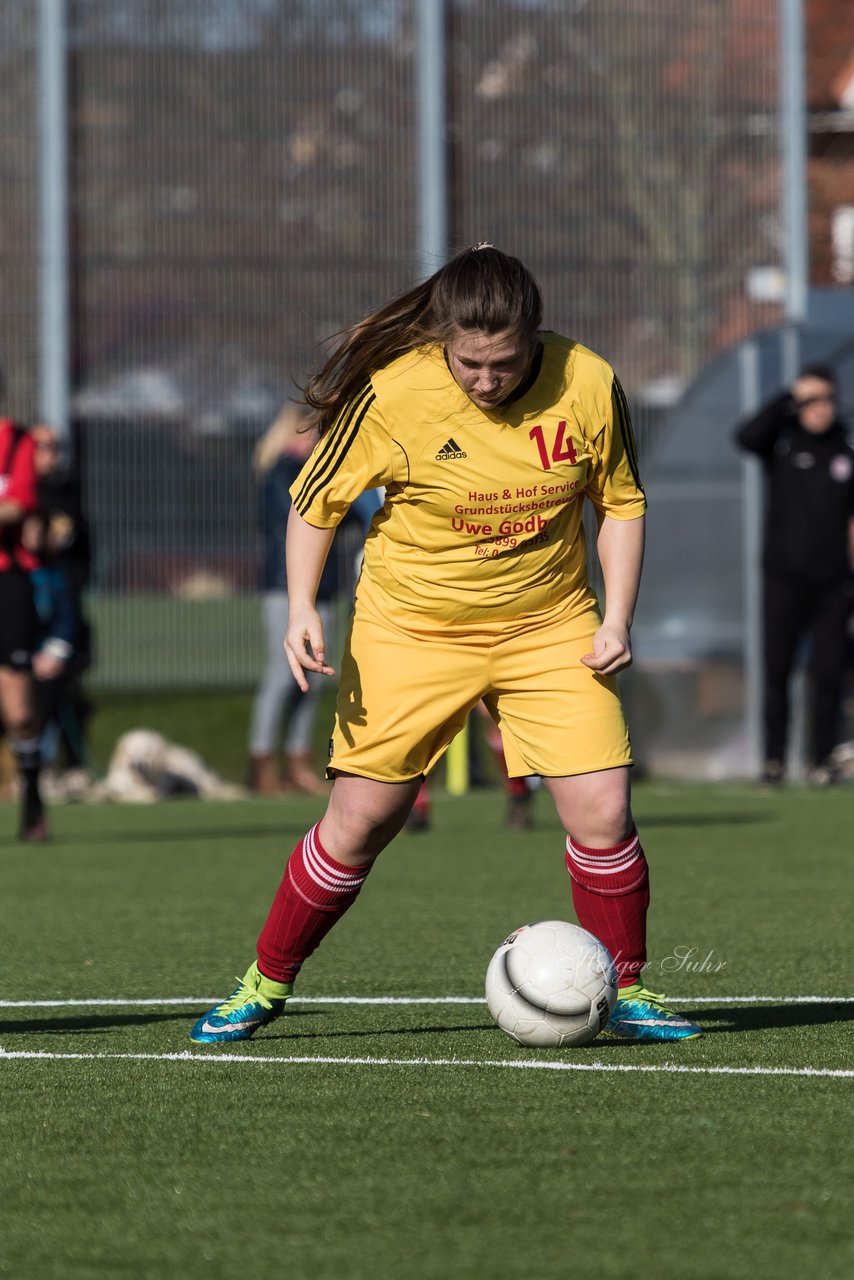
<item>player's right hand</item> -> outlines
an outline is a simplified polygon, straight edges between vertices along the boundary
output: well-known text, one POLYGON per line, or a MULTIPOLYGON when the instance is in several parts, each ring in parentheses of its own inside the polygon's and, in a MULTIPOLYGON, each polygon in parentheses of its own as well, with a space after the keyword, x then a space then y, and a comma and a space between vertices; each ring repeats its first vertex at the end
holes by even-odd
POLYGON ((581 662, 599 675, 614 675, 628 667, 632 661, 632 656, 628 628, 615 626, 604 623, 594 635, 592 651, 581 657, 581 662))
POLYGON ((327 664, 322 622, 316 610, 311 607, 299 610, 290 610, 287 630, 284 640, 284 648, 291 671, 298 686, 303 692, 307 692, 309 687, 305 672, 306 670, 329 676, 336 674, 333 668, 327 664))

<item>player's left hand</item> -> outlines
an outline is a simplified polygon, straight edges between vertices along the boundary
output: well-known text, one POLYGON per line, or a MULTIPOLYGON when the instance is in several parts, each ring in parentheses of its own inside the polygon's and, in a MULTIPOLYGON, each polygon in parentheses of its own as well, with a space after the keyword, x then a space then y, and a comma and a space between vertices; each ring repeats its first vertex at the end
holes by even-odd
POLYGON ((604 623, 594 636, 592 652, 582 656, 581 661, 597 674, 604 675, 613 675, 629 666, 632 660, 629 632, 625 627, 617 627, 604 623))

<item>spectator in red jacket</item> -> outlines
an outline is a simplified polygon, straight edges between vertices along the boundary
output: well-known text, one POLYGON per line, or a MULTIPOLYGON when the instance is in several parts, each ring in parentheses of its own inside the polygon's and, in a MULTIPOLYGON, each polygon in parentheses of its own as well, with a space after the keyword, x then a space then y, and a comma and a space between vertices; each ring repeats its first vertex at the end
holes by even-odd
POLYGON ((21 808, 20 839, 29 842, 40 842, 47 838, 44 810, 39 788, 40 761, 38 724, 32 674, 32 659, 38 632, 38 620, 30 575, 39 562, 23 545, 21 536, 24 519, 37 508, 37 478, 34 460, 34 443, 28 432, 7 419, 0 419, 0 716, 17 763, 20 782, 21 808))

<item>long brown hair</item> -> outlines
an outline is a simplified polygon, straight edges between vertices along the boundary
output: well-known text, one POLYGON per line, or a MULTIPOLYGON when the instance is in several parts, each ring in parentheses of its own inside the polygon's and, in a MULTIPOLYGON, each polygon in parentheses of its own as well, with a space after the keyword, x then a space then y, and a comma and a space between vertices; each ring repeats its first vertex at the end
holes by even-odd
POLYGON ((538 283, 521 261, 489 245, 477 245, 460 253, 428 279, 342 331, 341 340, 318 373, 309 379, 303 395, 321 434, 331 426, 344 406, 365 386, 372 374, 405 352, 434 343, 445 343, 460 331, 476 331, 492 334, 511 329, 533 338, 542 321, 542 299, 538 283))

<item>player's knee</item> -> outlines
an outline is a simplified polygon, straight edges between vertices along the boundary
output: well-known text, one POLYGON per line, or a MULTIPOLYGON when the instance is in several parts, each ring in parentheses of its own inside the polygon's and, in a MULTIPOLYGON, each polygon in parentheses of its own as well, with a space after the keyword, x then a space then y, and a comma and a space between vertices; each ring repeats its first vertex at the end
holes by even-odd
POLYGON ((630 834, 633 827, 627 771, 615 769, 573 779, 569 786, 547 783, 568 836, 575 842, 590 848, 612 848, 625 840, 630 834))
POLYGON ((600 797, 597 804, 574 816, 567 833, 574 841, 591 848, 611 848, 623 842, 630 834, 633 828, 633 821, 630 806, 625 796, 616 793, 610 794, 606 793, 600 797))
POLYGON ((344 819, 328 811, 319 826, 319 835, 324 850, 337 861, 347 865, 362 865, 375 859, 388 842, 376 826, 361 819, 359 815, 349 814, 344 819))
POLYGON ((375 786, 362 787, 340 779, 335 784, 327 813, 322 821, 320 834, 325 848, 334 857, 346 862, 364 863, 375 858, 401 830, 411 806, 412 796, 402 788, 376 790, 375 786))

